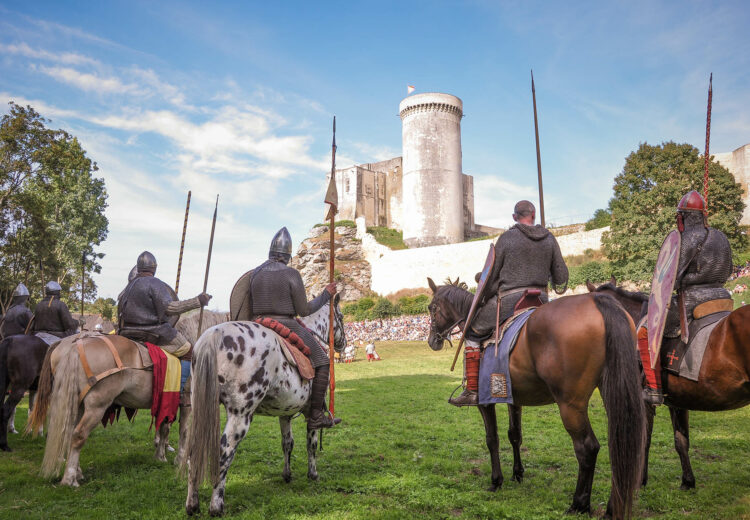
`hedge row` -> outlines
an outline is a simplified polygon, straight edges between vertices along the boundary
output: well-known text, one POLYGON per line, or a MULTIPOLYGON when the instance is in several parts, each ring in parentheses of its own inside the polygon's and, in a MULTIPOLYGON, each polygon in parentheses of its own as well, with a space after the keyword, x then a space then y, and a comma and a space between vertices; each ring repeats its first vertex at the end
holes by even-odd
POLYGON ((342 307, 342 312, 353 320, 357 321, 388 318, 394 316, 427 314, 430 298, 426 295, 422 294, 416 296, 399 298, 395 304, 386 298, 380 297, 374 298, 366 297, 352 303, 346 304, 342 307))

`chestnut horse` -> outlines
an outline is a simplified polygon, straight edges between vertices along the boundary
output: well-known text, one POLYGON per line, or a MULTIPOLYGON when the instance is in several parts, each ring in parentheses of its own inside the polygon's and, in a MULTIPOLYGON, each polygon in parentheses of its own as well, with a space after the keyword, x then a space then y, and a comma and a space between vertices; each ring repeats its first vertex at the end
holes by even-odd
MULTIPOLYGON (((511 410, 511 442, 520 444, 520 406, 536 406, 557 403, 564 426, 572 440, 579 467, 577 483, 569 513, 589 513, 592 485, 597 455, 600 447, 588 417, 589 402, 595 388, 599 387, 609 420, 608 431, 609 449, 612 471, 612 486, 607 512, 615 518, 630 517, 635 490, 639 487, 646 440, 646 416, 641 394, 641 379, 636 360, 636 340, 633 322, 615 299, 606 295, 586 294, 557 299, 538 308, 520 331, 517 343, 510 358, 510 369, 514 406, 511 410)), ((470 292, 453 285, 436 286, 432 279, 427 279, 434 295, 429 307, 431 326, 428 342, 432 350, 440 350, 447 334, 454 325, 466 318, 473 298, 470 292)), ((498 438, 495 408, 493 404, 478 407, 484 421, 492 468, 490 491, 499 490, 503 481, 498 452, 498 438)), ((514 467, 514 478, 520 478, 523 470, 518 459, 518 467, 514 467)))
MULTIPOLYGON (((682 469, 682 489, 695 488, 695 480, 689 457, 689 410, 706 411, 720 411, 736 409, 750 404, 750 306, 746 305, 733 311, 717 325, 710 335, 697 382, 663 371, 662 379, 665 395, 665 403, 669 408, 674 434, 675 448, 680 458, 682 469)), ((617 286, 614 277, 608 283, 597 287, 587 282, 589 290, 598 294, 610 294, 625 305, 630 305, 632 309, 638 308, 644 300, 648 302, 648 294, 627 291, 617 286)), ((648 478, 647 463, 655 407, 648 407, 648 437, 642 484, 646 484, 648 478)), ((643 311, 630 315, 635 322, 645 313, 645 306, 643 311)))

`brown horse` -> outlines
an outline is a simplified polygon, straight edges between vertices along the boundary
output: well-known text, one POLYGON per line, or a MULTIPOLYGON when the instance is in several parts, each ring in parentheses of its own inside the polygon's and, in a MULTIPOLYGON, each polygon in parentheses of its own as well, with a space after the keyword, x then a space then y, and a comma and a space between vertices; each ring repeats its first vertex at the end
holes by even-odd
MULTIPOLYGON (((613 297, 587 294, 557 299, 537 309, 522 328, 510 360, 510 369, 514 407, 511 411, 511 442, 521 444, 520 419, 521 406, 535 406, 557 403, 563 424, 572 439, 579 468, 577 486, 568 513, 590 513, 591 490, 597 455, 600 447, 588 417, 589 401, 595 388, 599 387, 609 420, 608 435, 612 474, 612 487, 607 512, 616 518, 630 517, 635 492, 639 486, 646 436, 646 420, 635 351, 636 340, 633 322, 613 297)), ((473 294, 453 285, 437 286, 428 278, 434 296, 429 306, 431 326, 428 342, 432 350, 441 350, 446 335, 454 325, 467 317, 473 294)), ((494 405, 479 405, 479 409, 485 424, 487 446, 491 457, 492 473, 490 490, 499 490, 503 481, 498 452, 498 435, 494 405)), ((514 477, 519 478, 523 470, 514 467, 514 477)))
MULTIPOLYGON (((665 403, 669 408, 674 434, 675 448, 680 458, 682 469, 682 489, 695 488, 695 480, 689 457, 689 410, 708 411, 732 410, 750 404, 750 306, 746 305, 735 310, 720 322, 710 335, 697 382, 663 371, 662 379, 665 395, 665 403)), ((587 282, 590 291, 600 294, 610 294, 624 304, 648 300, 648 294, 627 291, 616 285, 613 277, 609 283, 597 287, 587 282)), ((642 483, 646 484, 648 477, 647 470, 648 452, 655 408, 648 406, 648 441, 642 483)), ((645 310, 631 316, 636 322, 645 312, 645 310)))
MULTIPOLYGON (((43 424, 49 410, 48 434, 41 471, 44 477, 56 477, 65 463, 62 484, 77 487, 83 477, 79 464, 80 451, 89 435, 112 404, 135 409, 150 409, 152 405, 152 371, 145 370, 136 344, 123 336, 106 336, 117 351, 125 370, 118 371, 94 383, 81 400, 80 395, 89 383, 78 352, 76 335, 64 339, 48 352, 44 359, 36 403, 25 432, 30 433, 43 424)), ((100 334, 82 338, 88 365, 94 375, 117 369, 113 355, 100 334)), ((175 463, 179 463, 185 455, 185 441, 190 408, 183 396, 180 400, 179 446, 175 463)), ((176 327, 192 343, 196 342, 198 313, 193 313, 180 319, 176 327)), ((165 421, 158 430, 155 440, 156 458, 166 462, 165 452, 170 425, 165 421)), ((204 311, 203 330, 228 320, 228 314, 204 311)))
POLYGON ((36 384, 48 346, 42 339, 32 335, 17 334, 9 336, 0 342, 0 396, 5 397, 7 391, 10 387, 10 393, 5 402, 0 398, 0 450, 7 451, 12 451, 7 442, 7 433, 14 430, 12 426, 16 406, 23 397, 26 391, 30 389, 30 407, 33 402, 36 389, 36 384))

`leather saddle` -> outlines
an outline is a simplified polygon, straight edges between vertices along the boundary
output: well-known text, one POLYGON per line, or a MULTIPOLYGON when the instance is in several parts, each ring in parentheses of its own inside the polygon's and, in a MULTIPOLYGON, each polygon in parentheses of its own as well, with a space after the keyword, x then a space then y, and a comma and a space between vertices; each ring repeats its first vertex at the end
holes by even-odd
POLYGON ((526 289, 522 296, 516 304, 514 308, 514 313, 531 307, 538 307, 544 304, 541 298, 542 291, 539 289, 526 289))

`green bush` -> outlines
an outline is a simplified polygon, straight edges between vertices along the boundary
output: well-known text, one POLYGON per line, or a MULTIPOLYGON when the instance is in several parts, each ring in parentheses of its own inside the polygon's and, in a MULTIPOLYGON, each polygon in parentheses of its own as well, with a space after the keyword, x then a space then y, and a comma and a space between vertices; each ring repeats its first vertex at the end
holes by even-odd
MULTIPOLYGON (((354 221, 350 220, 342 220, 338 221, 335 221, 334 226, 335 227, 344 226, 342 227, 356 228, 356 224, 354 221)), ((328 223, 318 223, 313 226, 314 227, 319 227, 328 226, 328 223)))
POLYGON ((382 298, 378 298, 374 305, 370 311, 371 319, 382 319, 391 317, 397 314, 396 308, 388 299, 380 297, 382 298))
POLYGON ((427 308, 430 302, 430 298, 424 294, 414 296, 412 297, 403 297, 398 300, 396 307, 399 315, 412 315, 425 314, 429 311, 427 308))
POLYGON ((603 282, 609 279, 611 275, 611 264, 607 261, 593 261, 581 265, 569 267, 569 277, 568 286, 572 288, 586 283, 587 279, 595 283, 603 282))
POLYGON ((403 232, 397 230, 384 227, 374 226, 376 227, 368 227, 367 232, 373 235, 373 236, 377 242, 394 250, 406 249, 407 247, 403 240, 403 232))
POLYGON ((592 218, 586 222, 585 227, 586 231, 602 228, 611 225, 611 213, 606 209, 597 209, 594 214, 592 218))

